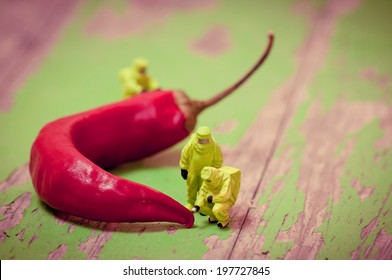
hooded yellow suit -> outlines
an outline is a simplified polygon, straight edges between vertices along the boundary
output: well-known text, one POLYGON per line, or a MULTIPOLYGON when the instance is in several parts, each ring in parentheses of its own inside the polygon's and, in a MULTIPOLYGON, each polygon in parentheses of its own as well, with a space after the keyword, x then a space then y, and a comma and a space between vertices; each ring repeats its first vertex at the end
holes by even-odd
POLYGON ((182 151, 179 165, 181 169, 187 170, 188 174, 186 181, 187 183, 187 203, 186 207, 190 210, 193 208, 197 195, 202 183, 200 175, 203 168, 207 166, 210 166, 218 168, 222 166, 223 158, 221 150, 219 146, 211 135, 209 128, 205 126, 203 126, 198 129, 196 133, 192 134, 191 138, 182 151))
POLYGON ((241 173, 239 169, 227 166, 224 166, 218 169, 211 167, 206 167, 202 169, 201 176, 203 183, 201 188, 199 191, 195 205, 200 207, 200 213, 208 215, 210 221, 217 221, 221 227, 225 227, 230 222, 229 212, 230 208, 235 204, 239 193, 241 177, 241 173), (208 203, 208 196, 212 196, 212 202, 208 203))
POLYGON ((159 88, 158 83, 147 75, 146 71, 147 71, 148 64, 147 60, 142 58, 138 58, 134 60, 132 67, 121 69, 119 74, 123 87, 123 94, 125 98, 134 96, 144 91, 151 91, 159 88))

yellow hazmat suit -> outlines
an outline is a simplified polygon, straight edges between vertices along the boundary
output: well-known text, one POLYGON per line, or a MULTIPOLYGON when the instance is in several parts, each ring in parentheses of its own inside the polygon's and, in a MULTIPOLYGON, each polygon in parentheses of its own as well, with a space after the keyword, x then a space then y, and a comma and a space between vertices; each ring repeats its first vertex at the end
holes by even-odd
POLYGON ((120 79, 122 83, 123 89, 123 94, 125 98, 134 96, 145 91, 149 91, 154 90, 159 88, 158 83, 152 79, 147 75, 147 68, 148 64, 147 60, 142 58, 138 58, 134 60, 132 67, 122 69, 119 73, 120 79))
POLYGON ((240 187, 241 173, 239 169, 232 167, 225 166, 218 169, 213 167, 205 167, 202 169, 201 176, 203 183, 199 191, 195 205, 200 209, 193 210, 209 216, 209 222, 218 222, 218 227, 222 228, 226 226, 230 220, 229 211, 235 203, 237 199, 240 187))
POLYGON ((190 210, 193 208, 197 195, 197 193, 201 186, 202 182, 200 175, 202 169, 206 166, 212 166, 218 168, 222 166, 223 158, 221 150, 219 146, 211 135, 210 128, 203 126, 198 129, 196 133, 192 134, 191 138, 182 151, 179 165, 181 169, 181 174, 184 179, 186 179, 187 185, 187 203, 186 207, 190 210))

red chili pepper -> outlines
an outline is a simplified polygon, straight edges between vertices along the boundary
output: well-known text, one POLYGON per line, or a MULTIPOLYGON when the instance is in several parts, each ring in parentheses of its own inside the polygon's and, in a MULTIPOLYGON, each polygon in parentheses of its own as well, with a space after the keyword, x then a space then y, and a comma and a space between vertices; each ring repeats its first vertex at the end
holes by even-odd
POLYGON ((43 201, 53 208, 70 214, 94 220, 109 222, 143 222, 164 221, 184 224, 187 228, 192 227, 194 220, 192 212, 170 197, 150 187, 115 176, 105 170, 126 162, 138 160, 151 155, 172 146, 188 136, 195 126, 197 115, 206 108, 218 102, 236 89, 262 64, 272 47, 273 35, 270 33, 268 47, 257 63, 244 77, 231 87, 207 101, 190 100, 182 91, 155 91, 91 110, 59 119, 47 124, 40 132, 32 146, 30 158, 30 172, 35 190, 43 201))

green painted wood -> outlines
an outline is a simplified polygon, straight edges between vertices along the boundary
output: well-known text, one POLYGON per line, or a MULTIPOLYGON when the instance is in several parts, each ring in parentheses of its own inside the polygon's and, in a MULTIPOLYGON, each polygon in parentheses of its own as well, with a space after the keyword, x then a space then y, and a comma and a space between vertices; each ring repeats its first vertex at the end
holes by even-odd
MULTIPOLYGON (((236 1, 190 1, 178 8, 174 1, 148 6, 141 0, 128 2, 118 1, 105 2, 97 1, 84 2, 66 11, 68 20, 58 27, 51 46, 31 54, 46 53, 35 70, 20 68, 28 74, 19 82, 24 85, 13 91, 13 107, 0 113, 0 259, 296 259, 392 259, 391 173, 392 117, 391 100, 391 39, 388 32, 391 21, 386 13, 392 8, 389 1, 302 1, 251 1, 245 5, 236 1), (117 72, 141 54, 151 61, 150 72, 164 88, 183 89, 193 98, 207 98, 235 81, 254 62, 266 44, 266 33, 271 30, 276 33, 276 44, 268 61, 244 87, 228 99, 202 114, 198 122, 209 126, 223 149, 226 164, 241 167, 243 174, 242 186, 238 202, 232 210, 232 224, 224 231, 207 223, 206 218, 197 214, 193 229, 184 229, 174 224, 158 223, 100 223, 66 215, 52 210, 39 200, 32 187, 27 168, 31 144, 43 124, 59 117, 96 107, 122 98, 117 72)), ((154 187, 185 203, 185 185, 179 174, 177 166, 183 142, 169 150, 148 159, 116 168, 113 173, 154 187)), ((15 73, 3 87, 8 89, 18 77, 15 73)), ((0 70, 9 67, 9 60, 0 60, 0 70)), ((30 32, 19 32, 21 41, 25 35, 30 32)))

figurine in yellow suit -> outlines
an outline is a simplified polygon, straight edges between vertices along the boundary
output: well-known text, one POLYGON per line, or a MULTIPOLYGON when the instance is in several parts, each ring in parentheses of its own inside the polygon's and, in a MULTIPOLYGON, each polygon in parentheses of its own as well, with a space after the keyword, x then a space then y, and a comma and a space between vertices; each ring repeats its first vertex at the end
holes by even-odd
POLYGON ((119 73, 120 79, 122 83, 123 89, 123 94, 125 98, 132 97, 140 93, 147 91, 151 91, 160 88, 157 82, 150 78, 147 74, 148 61, 142 58, 138 58, 134 60, 132 67, 122 69, 119 73))
POLYGON ((203 168, 207 166, 212 166, 218 168, 222 166, 223 158, 221 150, 219 146, 211 135, 210 129, 206 126, 198 128, 197 132, 192 135, 189 141, 182 150, 181 157, 179 165, 181 170, 181 175, 187 184, 187 202, 186 207, 190 210, 193 208, 197 195, 202 183, 202 180, 200 175, 203 168))
POLYGON ((197 199, 191 212, 199 212, 209 216, 209 222, 213 223, 217 222, 218 228, 223 228, 227 226, 230 220, 229 211, 235 203, 237 199, 240 187, 241 173, 239 169, 227 166, 224 166, 218 169, 213 167, 204 167, 201 172, 201 177, 203 181, 202 187, 200 188, 197 199))

